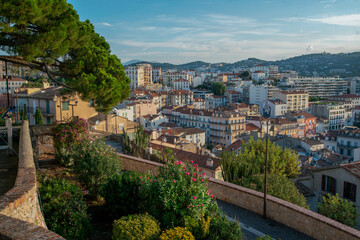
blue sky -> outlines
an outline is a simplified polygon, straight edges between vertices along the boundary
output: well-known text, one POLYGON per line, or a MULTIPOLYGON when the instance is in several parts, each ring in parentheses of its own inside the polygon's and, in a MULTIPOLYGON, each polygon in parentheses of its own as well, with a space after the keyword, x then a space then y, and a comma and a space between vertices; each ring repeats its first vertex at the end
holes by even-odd
POLYGON ((68 0, 80 14, 81 20, 89 19, 95 26, 96 31, 105 37, 110 44, 112 51, 124 62, 134 59, 175 63, 183 63, 199 60, 209 62, 232 62, 253 57, 269 60, 278 60, 303 54, 323 52, 337 53, 342 52, 352 52, 360 50, 360 0, 210 0, 105 0, 68 0))

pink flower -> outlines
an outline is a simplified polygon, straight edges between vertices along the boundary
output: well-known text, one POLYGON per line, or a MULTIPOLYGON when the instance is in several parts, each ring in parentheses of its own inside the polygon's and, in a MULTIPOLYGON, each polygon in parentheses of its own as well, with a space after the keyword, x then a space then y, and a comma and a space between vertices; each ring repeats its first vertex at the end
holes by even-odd
POLYGON ((206 192, 211 193, 211 191, 209 190, 206 192))
POLYGON ((205 179, 201 179, 201 182, 205 181, 203 180, 205 179))
POLYGON ((193 175, 196 176, 198 174, 194 173, 193 175))
POLYGON ((187 207, 190 208, 190 205, 187 207))
POLYGON ((154 182, 157 182, 157 180, 154 180, 154 182))
POLYGON ((195 207, 193 204, 192 207, 195 207))
POLYGON ((176 183, 175 179, 173 182, 176 183))
POLYGON ((200 204, 203 206, 204 206, 204 204, 200 204))
POLYGON ((189 175, 191 173, 187 172, 186 171, 186 175, 189 175))
POLYGON ((193 199, 197 199, 197 197, 195 196, 193 196, 193 199))
POLYGON ((138 187, 138 190, 142 189, 140 188, 142 187, 138 187))
POLYGON ((154 174, 155 177, 158 177, 156 176, 158 175, 154 174))
POLYGON ((211 195, 212 198, 215 196, 211 195))
POLYGON ((195 178, 191 178, 193 179, 191 180, 195 182, 197 180, 195 178))
POLYGON ((192 159, 191 161, 192 165, 194 163, 192 159))
POLYGON ((204 177, 206 175, 204 171, 203 174, 204 177))
POLYGON ((142 179, 142 176, 140 176, 139 179, 142 179))

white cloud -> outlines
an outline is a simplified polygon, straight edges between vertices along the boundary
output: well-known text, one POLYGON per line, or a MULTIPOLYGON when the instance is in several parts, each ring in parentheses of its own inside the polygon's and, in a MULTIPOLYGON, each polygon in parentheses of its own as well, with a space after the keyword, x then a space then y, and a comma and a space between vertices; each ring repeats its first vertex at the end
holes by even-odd
POLYGON ((111 27, 113 25, 107 22, 103 22, 98 24, 108 27, 111 27))
POLYGON ((360 14, 349 14, 351 15, 334 16, 330 17, 318 18, 310 18, 306 20, 312 21, 319 22, 327 24, 337 25, 344 26, 360 26, 360 14))
POLYGON ((337 0, 325 0, 323 1, 319 2, 322 4, 324 4, 335 3, 337 0))

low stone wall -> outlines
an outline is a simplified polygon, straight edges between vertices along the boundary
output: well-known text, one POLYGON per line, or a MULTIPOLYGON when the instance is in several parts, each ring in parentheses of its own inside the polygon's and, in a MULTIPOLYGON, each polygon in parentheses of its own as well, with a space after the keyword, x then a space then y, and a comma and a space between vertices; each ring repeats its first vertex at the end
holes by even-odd
MULTIPOLYGON (((313 212, 301 207, 271 196, 268 196, 267 201, 267 216, 272 219, 296 230, 316 239, 360 239, 360 231, 313 212)), ((230 183, 211 178, 209 181, 209 188, 214 196, 218 199, 238 206, 249 210, 259 214, 263 214, 263 193, 262 193, 249 189, 230 183)), ((125 170, 142 172, 155 171, 162 164, 126 155, 119 154, 122 158, 123 165, 125 170)))
POLYGON ((24 121, 23 126, 22 124, 20 135, 18 171, 15 186, 4 195, 0 197, 0 239, 63 239, 62 237, 48 230, 47 230, 44 218, 40 210, 37 194, 36 172, 33 159, 33 154, 30 137, 28 121, 24 121))

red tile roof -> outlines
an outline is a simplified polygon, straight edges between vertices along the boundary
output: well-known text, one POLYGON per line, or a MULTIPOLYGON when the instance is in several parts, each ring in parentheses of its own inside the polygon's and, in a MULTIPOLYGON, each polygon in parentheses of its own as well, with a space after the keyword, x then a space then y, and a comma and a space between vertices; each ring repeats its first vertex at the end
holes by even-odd
POLYGON ((356 162, 354 162, 346 164, 341 165, 341 167, 342 167, 354 174, 356 176, 360 178, 360 161, 356 162))

